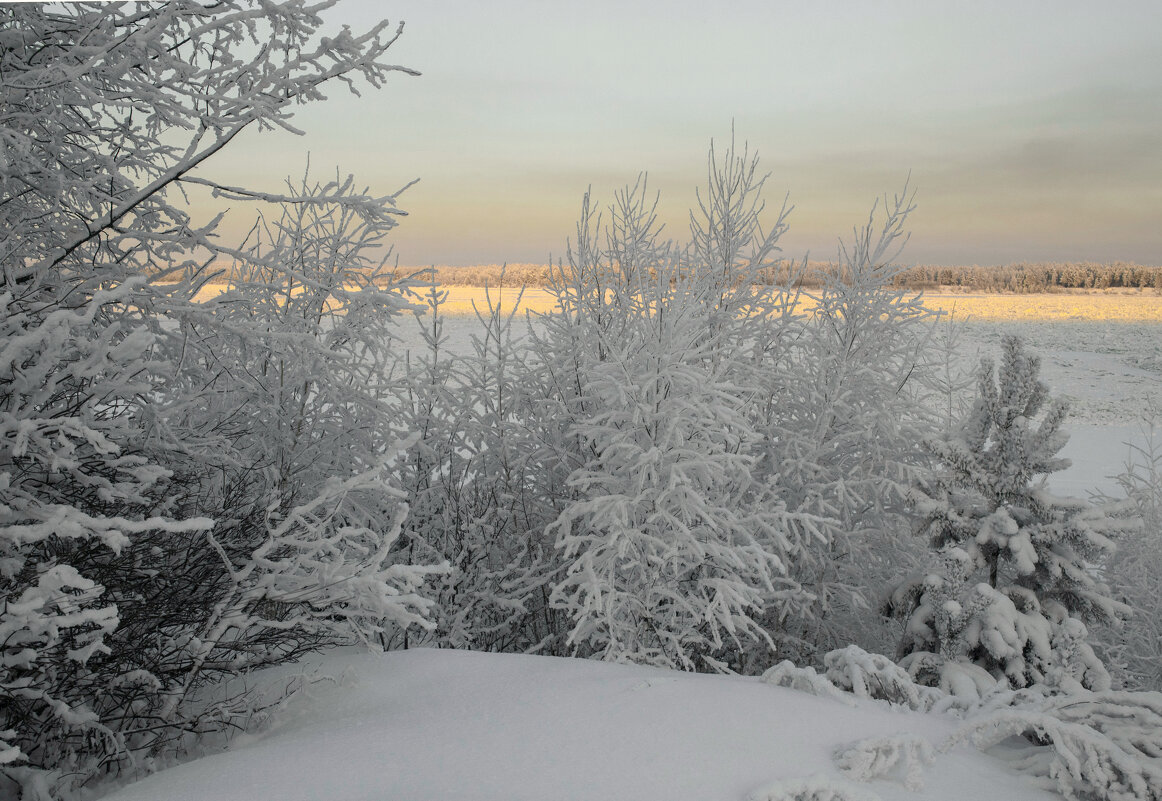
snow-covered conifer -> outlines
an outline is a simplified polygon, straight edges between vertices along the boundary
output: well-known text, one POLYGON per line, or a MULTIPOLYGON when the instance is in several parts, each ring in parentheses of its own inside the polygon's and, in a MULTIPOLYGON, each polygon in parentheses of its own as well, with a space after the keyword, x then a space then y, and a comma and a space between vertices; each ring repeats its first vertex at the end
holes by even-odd
POLYGON ((1084 621, 1109 621, 1125 611, 1099 579, 1098 568, 1113 546, 1110 538, 1127 524, 1085 501, 1056 496, 1045 487, 1045 477, 1069 465, 1058 453, 1068 439, 1061 427, 1067 412, 1064 402, 1050 400, 1047 386, 1038 378, 1039 360, 1025 351, 1019 338, 1006 337, 999 374, 987 360, 980 367, 978 400, 957 433, 927 443, 940 468, 916 488, 913 498, 921 530, 943 557, 942 569, 897 589, 890 606, 908 617, 899 655, 939 672, 941 663, 964 661, 977 664, 1017 688, 1041 682, 1068 690, 1073 687, 1108 687, 1109 676, 1086 642, 1084 621))

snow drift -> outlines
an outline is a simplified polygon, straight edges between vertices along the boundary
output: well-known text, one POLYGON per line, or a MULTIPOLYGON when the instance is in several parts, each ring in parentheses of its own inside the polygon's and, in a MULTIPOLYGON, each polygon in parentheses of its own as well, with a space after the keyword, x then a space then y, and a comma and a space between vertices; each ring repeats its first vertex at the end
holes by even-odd
MULTIPOLYGON (((288 703, 268 733, 236 739, 231 749, 159 773, 109 795, 106 801, 313 801, 317 799, 417 801, 543 801, 547 799, 652 801, 774 799, 1004 799, 1011 801, 1057 798, 999 760, 964 745, 942 753, 939 747, 960 724, 952 717, 918 713, 877 701, 824 698, 750 678, 702 675, 584 660, 421 649, 380 655, 333 652, 297 669, 333 675, 338 681, 316 683, 288 703)), ((286 683, 291 667, 263 673, 265 684, 286 683)))

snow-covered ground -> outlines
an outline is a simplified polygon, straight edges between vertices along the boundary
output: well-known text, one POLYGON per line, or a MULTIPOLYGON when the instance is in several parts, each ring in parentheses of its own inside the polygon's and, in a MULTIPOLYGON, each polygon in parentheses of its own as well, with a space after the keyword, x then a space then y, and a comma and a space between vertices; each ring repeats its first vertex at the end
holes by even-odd
MULTIPOLYGON (((311 665, 280 668, 257 680, 281 686, 294 671, 312 670, 339 677, 338 684, 318 683, 291 700, 267 733, 236 738, 229 749, 162 772, 107 796, 110 801, 309 801, 328 799, 347 801, 523 801, 572 800, 699 801, 786 798, 767 791, 818 775, 849 783, 847 795, 803 795, 820 799, 1003 799, 1010 801, 1056 798, 994 758, 963 745, 941 754, 923 771, 924 789, 912 792, 897 777, 860 783, 842 774, 832 757, 837 748, 862 738, 907 733, 939 745, 958 724, 949 717, 918 714, 866 700, 852 706, 745 678, 680 674, 647 668, 553 658, 422 650, 382 655, 338 653, 315 657, 311 665)), ((1053 481, 1056 491, 1083 496, 1096 489, 1110 490, 1127 453, 1126 442, 1140 440, 1136 419, 1148 402, 1162 403, 1162 327, 1104 323, 979 323, 966 324, 959 357, 970 366, 982 355, 997 356, 1002 334, 1019 333, 1042 358, 1043 378, 1071 403, 1069 456, 1075 465, 1053 481)), ((450 347, 465 353, 473 320, 449 317, 450 347)))
POLYGON ((107 797, 107 801, 667 801, 737 801, 793 798, 773 791, 816 777, 851 788, 848 795, 801 798, 900 801, 1035 800, 1057 798, 994 758, 963 744, 941 754, 922 771, 923 789, 906 790, 900 776, 864 782, 843 775, 832 757, 838 747, 866 738, 906 734, 922 738, 938 748, 958 724, 954 718, 912 712, 872 700, 849 705, 749 678, 698 675, 583 660, 419 649, 382 655, 339 653, 316 659, 326 671, 341 677, 338 685, 318 684, 291 702, 276 728, 262 736, 239 739, 230 750, 158 773, 107 797))

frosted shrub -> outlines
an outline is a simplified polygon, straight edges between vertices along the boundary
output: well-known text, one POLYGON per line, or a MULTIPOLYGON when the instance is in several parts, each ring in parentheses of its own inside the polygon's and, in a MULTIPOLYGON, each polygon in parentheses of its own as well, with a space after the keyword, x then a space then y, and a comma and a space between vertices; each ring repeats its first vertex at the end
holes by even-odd
POLYGON ((1156 801, 1162 797, 1162 693, 1079 692, 1072 695, 1059 695, 1019 708, 1002 709, 970 718, 941 748, 946 751, 961 741, 970 741, 979 748, 988 748, 1013 735, 1022 735, 1031 743, 1008 757, 1015 767, 1050 779, 1061 794, 1070 799, 1099 799, 1103 801, 1156 801))
POLYGON ((906 706, 914 710, 927 710, 933 705, 935 695, 930 688, 917 685, 905 670, 883 655, 868 653, 853 645, 846 648, 832 651, 825 655, 826 676, 836 687, 848 691, 861 698, 875 698, 906 706))
POLYGON ((917 445, 935 419, 917 403, 925 389, 913 379, 929 369, 924 352, 930 315, 917 296, 894 287, 894 264, 911 204, 906 194, 896 197, 882 222, 874 211, 814 299, 814 311, 804 315, 796 282, 803 268, 778 260, 778 239, 786 229, 787 206, 764 225, 764 182, 755 158, 731 146, 721 158, 711 146, 707 183, 691 213, 690 244, 683 249, 662 241, 642 182, 617 198, 605 225, 586 197, 567 266, 553 272, 551 290, 561 311, 540 317, 528 385, 537 387, 535 429, 546 432, 541 474, 566 498, 552 527, 570 576, 555 580, 554 604, 587 621, 574 629, 572 644, 605 655, 645 653, 664 664, 693 665, 677 642, 688 636, 705 663, 745 670, 770 663, 771 646, 803 663, 824 651, 860 638, 873 648, 889 637, 867 600, 864 588, 886 583, 893 570, 914 562, 914 547, 900 532, 906 492, 924 459, 917 445), (608 650, 609 630, 625 643, 608 650), (688 630, 665 646, 675 626, 688 630))
POLYGON ((373 199, 355 190, 352 178, 322 183, 305 178, 282 196, 276 224, 256 226, 249 241, 233 252, 227 289, 214 300, 169 311, 180 327, 164 340, 170 348, 180 347, 185 368, 169 380, 158 407, 199 458, 186 466, 184 501, 212 511, 218 521, 198 552, 201 575, 197 609, 186 614, 187 638, 171 644, 164 668, 174 676, 161 716, 174 715, 196 685, 222 663, 239 672, 281 662, 322 646, 355 641, 378 646, 392 631, 414 625, 424 629, 430 604, 419 591, 440 562, 411 563, 398 557, 400 531, 408 511, 406 494, 398 485, 397 451, 414 443, 393 425, 391 406, 394 324, 410 306, 403 294, 408 283, 393 281, 376 249, 395 225, 395 197, 373 199))
POLYGON ((826 671, 821 676, 811 667, 797 667, 785 660, 766 671, 762 676, 763 682, 837 699, 851 705, 855 698, 880 700, 919 711, 927 711, 939 706, 943 708, 948 706, 944 693, 939 689, 916 683, 907 671, 884 656, 867 652, 853 645, 827 653, 824 657, 826 671))
POLYGON ((69 770, 90 771, 84 751, 118 752, 123 736, 106 722, 122 695, 109 686, 115 681, 151 691, 153 676, 121 678, 125 668, 111 641, 122 614, 99 574, 103 567, 148 534, 178 537, 205 531, 212 522, 202 516, 180 521, 157 511, 170 473, 139 453, 141 395, 148 386, 141 380, 151 337, 99 321, 104 309, 128 298, 131 287, 97 293, 79 303, 54 286, 29 286, 19 294, 0 293, 0 672, 0 730, 5 730, 7 774, 18 784, 52 786, 69 770))
POLYGON ((425 296, 428 309, 417 317, 424 348, 407 356, 391 418, 418 435, 400 466, 401 483, 407 493, 410 510, 398 556, 409 563, 447 562, 451 570, 432 578, 435 628, 429 632, 404 629, 394 633, 388 647, 407 647, 418 642, 478 650, 522 651, 534 648, 554 652, 561 633, 545 603, 547 576, 557 564, 552 546, 544 534, 544 526, 555 517, 539 484, 545 474, 536 467, 536 440, 529 425, 524 351, 514 342, 513 329, 521 298, 504 307, 487 289, 484 307, 476 309, 478 326, 471 335, 472 351, 461 358, 448 352, 443 331, 442 296, 433 284, 425 296))
POLYGON ((1106 575, 1116 597, 1132 610, 1127 620, 1119 626, 1104 626, 1098 632, 1102 653, 1115 668, 1117 677, 1129 688, 1162 691, 1162 431, 1157 410, 1151 406, 1144 415, 1141 426, 1143 444, 1132 446, 1124 468, 1116 478, 1125 496, 1120 503, 1141 520, 1141 527, 1124 533, 1116 540, 1117 549, 1106 565, 1106 575))
POLYGON ((812 667, 798 667, 788 660, 784 660, 770 668, 762 674, 761 681, 765 683, 836 700, 849 706, 855 706, 854 696, 838 687, 825 675, 821 675, 812 667))

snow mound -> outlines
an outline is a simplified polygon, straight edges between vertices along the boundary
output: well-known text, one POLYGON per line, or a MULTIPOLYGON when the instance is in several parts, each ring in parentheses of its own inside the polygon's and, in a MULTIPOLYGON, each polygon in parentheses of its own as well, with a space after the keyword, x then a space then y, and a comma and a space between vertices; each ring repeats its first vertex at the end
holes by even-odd
MULTIPOLYGON (((881 701, 859 699, 850 704, 750 678, 700 675, 582 660, 422 649, 379 655, 338 652, 315 658, 311 668, 341 680, 317 684, 289 702, 267 734, 236 740, 231 749, 158 773, 106 796, 106 801, 323 801, 539 801, 563 799, 574 801, 742 801, 746 799, 869 799, 918 801, 922 796, 907 788, 923 786, 923 798, 959 801, 1002 798, 1011 801, 1057 798, 1001 762, 966 745, 945 753, 930 748, 947 740, 959 723, 951 717, 927 715, 881 701)), ((270 684, 287 682, 285 667, 262 677, 270 684)))

